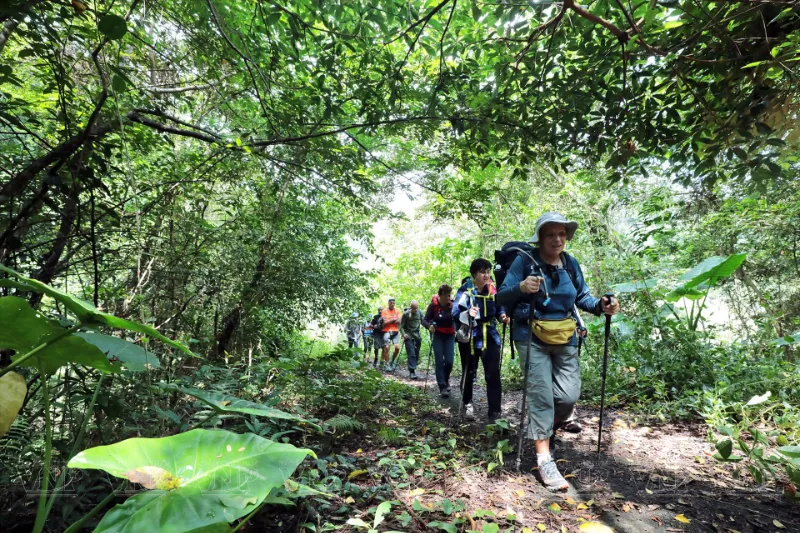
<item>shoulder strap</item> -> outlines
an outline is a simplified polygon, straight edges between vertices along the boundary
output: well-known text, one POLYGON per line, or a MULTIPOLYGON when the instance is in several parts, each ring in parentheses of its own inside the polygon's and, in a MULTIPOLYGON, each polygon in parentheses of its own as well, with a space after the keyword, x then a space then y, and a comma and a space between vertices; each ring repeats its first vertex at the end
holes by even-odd
POLYGON ((567 253, 562 251, 561 257, 564 268, 567 272, 572 282, 576 289, 579 289, 577 282, 577 273, 574 268, 574 263, 573 265, 574 258, 567 253))

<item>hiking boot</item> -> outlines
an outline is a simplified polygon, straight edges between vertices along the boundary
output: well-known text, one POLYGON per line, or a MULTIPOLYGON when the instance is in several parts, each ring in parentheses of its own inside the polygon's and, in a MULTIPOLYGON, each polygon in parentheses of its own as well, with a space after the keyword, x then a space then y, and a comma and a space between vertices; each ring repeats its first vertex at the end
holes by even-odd
POLYGON ((538 467, 539 473, 546 488, 552 492, 568 490, 569 486, 568 483, 560 473, 558 469, 555 461, 551 459, 538 467))
POLYGON ((579 433, 582 431, 582 427, 579 423, 574 421, 570 421, 563 426, 563 430, 572 433, 579 433))
POLYGON ((440 397, 443 398, 449 398, 450 396, 450 392, 449 388, 445 388, 440 390, 440 397))
POLYGON ((472 403, 471 403, 464 405, 464 410, 465 418, 469 420, 473 420, 475 419, 474 412, 474 408, 472 403))
POLYGON ((409 373, 409 379, 415 380, 419 378, 418 377, 415 372, 415 370, 410 370, 409 373))
POLYGON ((549 449, 554 452, 561 448, 563 444, 563 440, 554 433, 549 439, 549 449))
POLYGON ((500 412, 494 412, 488 414, 488 422, 491 424, 495 423, 498 419, 502 418, 502 416, 500 412))

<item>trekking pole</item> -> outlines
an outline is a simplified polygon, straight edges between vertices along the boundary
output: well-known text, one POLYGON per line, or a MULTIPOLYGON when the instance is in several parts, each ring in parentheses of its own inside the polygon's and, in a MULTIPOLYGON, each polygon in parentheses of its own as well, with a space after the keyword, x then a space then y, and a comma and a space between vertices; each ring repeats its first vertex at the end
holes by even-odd
POLYGON ((502 376, 502 367, 504 352, 504 348, 506 333, 506 325, 504 322, 502 330, 502 336, 500 348, 499 367, 499 375, 502 376))
MULTIPOLYGON (((601 399, 597 446, 597 454, 599 455, 600 451, 604 414, 604 402, 605 394, 609 343, 611 319, 611 314, 606 314, 605 317, 604 340, 604 348, 602 372, 601 399)), ((608 306, 613 303, 614 293, 607 293, 602 297, 607 300, 608 306)))
POLYGON ((430 344, 428 362, 426 373, 426 377, 425 378, 423 391, 426 393, 427 389, 427 383, 429 376, 430 370, 430 366, 433 347, 433 333, 429 332, 430 340, 430 344))
POLYGON ((532 337, 533 324, 529 324, 529 329, 527 351, 525 366, 525 371, 523 389, 521 416, 519 428, 519 433, 517 454, 516 463, 516 471, 520 471, 523 447, 523 441, 527 426, 527 398, 529 374, 532 337))

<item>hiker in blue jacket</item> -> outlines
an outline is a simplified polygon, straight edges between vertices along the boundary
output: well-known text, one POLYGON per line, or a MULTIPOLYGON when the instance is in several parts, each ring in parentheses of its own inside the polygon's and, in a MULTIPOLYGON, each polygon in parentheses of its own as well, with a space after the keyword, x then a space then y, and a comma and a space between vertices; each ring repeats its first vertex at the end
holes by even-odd
POLYGON ((458 291, 455 299, 452 313, 456 330, 472 323, 471 332, 467 342, 459 342, 459 350, 462 361, 462 400, 467 418, 474 418, 474 409, 472 403, 473 387, 479 359, 483 362, 488 408, 488 416, 490 423, 501 417, 501 400, 500 357, 501 339, 496 327, 496 322, 508 323, 510 319, 506 314, 502 306, 497 304, 495 300, 496 291, 491 278, 492 264, 483 257, 472 261, 470 268, 471 279, 464 283, 458 291))
POLYGON ((513 262, 496 296, 498 303, 513 310, 513 341, 520 356, 519 363, 524 373, 528 351, 528 339, 532 337, 528 383, 528 411, 527 438, 534 439, 540 474, 547 488, 553 491, 568 489, 568 484, 560 473, 550 454, 549 440, 553 433, 567 421, 579 396, 581 383, 573 311, 574 307, 598 315, 603 313, 611 315, 619 312, 619 303, 613 299, 610 304, 591 295, 577 260, 563 251, 567 241, 572 239, 578 226, 577 222, 567 220, 559 213, 547 212, 536 221, 535 232, 530 241, 535 246, 529 256, 521 252, 513 262))

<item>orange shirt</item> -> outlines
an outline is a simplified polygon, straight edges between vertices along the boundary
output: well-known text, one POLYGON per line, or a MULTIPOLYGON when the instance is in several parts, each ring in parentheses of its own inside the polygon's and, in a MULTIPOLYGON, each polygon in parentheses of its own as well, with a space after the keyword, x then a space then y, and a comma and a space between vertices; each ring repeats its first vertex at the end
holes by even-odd
POLYGON ((384 323, 383 332, 395 332, 399 331, 399 323, 401 316, 399 309, 395 307, 392 311, 387 307, 382 310, 381 315, 383 319, 384 323), (397 320, 393 323, 389 323, 390 320, 397 320))

